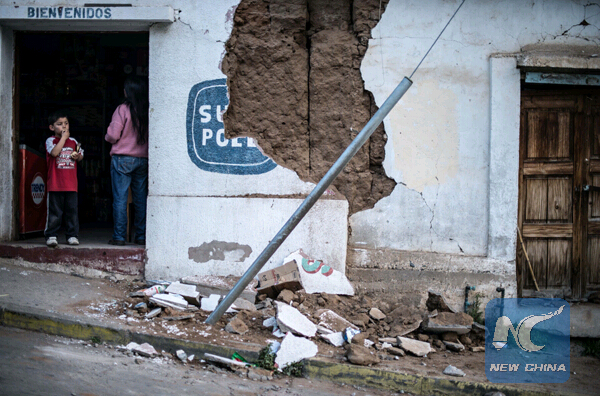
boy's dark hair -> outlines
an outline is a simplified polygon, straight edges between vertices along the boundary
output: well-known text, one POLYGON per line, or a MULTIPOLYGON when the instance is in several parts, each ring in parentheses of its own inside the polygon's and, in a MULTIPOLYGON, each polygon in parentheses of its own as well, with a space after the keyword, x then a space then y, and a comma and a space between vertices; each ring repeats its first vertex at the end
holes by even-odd
POLYGON ((67 113, 63 110, 59 110, 52 113, 48 116, 48 125, 52 125, 53 124, 60 118, 69 118, 67 113))

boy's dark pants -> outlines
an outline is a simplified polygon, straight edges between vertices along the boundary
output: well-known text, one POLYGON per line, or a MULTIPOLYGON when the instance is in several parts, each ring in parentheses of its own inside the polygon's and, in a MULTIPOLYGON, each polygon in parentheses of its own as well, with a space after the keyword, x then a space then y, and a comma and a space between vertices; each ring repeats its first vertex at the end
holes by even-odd
POLYGON ((79 228, 78 215, 78 207, 77 192, 58 192, 50 191, 47 198, 48 206, 46 229, 45 228, 44 234, 47 239, 52 236, 57 237, 63 218, 65 222, 66 234, 66 238, 74 237, 78 237, 79 228))

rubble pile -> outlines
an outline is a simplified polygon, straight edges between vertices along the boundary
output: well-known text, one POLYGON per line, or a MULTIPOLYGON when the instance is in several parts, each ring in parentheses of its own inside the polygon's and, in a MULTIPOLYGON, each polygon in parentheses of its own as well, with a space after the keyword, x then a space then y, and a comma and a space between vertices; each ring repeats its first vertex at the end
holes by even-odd
MULTIPOLYGON (((441 293, 431 290, 426 305, 428 311, 420 312, 412 308, 376 300, 366 295, 356 295, 344 275, 336 271, 319 261, 310 259, 300 250, 290 255, 283 266, 258 274, 259 282, 247 288, 215 326, 215 330, 221 332, 217 337, 231 337, 240 341, 270 346, 275 354, 275 367, 281 369, 300 361, 326 352, 330 356, 338 356, 353 364, 369 366, 401 359, 408 355, 423 358, 435 352, 451 353, 484 352, 484 327, 474 322, 472 316, 452 310, 441 293), (308 277, 312 289, 322 291, 310 292, 303 286, 308 277), (332 294, 321 290, 341 290, 345 294, 332 294), (327 284, 337 282, 337 286, 327 284)), ((214 332, 209 334, 210 327, 202 322, 217 306, 230 289, 216 286, 204 287, 200 278, 184 278, 177 282, 154 281, 149 287, 130 293, 126 316, 154 324, 161 323, 187 324, 187 330, 214 337, 214 332)), ((203 357, 214 362, 230 362, 230 357, 213 357, 203 357)), ((183 361, 187 360, 182 351, 176 355, 183 361)), ((450 369, 446 375, 461 375, 450 369)))

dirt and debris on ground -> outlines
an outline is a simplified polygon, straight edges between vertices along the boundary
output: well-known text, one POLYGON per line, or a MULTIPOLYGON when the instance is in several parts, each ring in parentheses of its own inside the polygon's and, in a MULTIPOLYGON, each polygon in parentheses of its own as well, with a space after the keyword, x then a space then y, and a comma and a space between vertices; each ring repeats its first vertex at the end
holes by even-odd
MULTIPOLYGON (((149 297, 130 297, 131 293, 147 287, 144 282, 121 285, 123 298, 110 304, 99 306, 92 303, 87 306, 79 305, 79 309, 92 315, 115 319, 137 332, 229 347, 258 352, 273 341, 283 341, 273 334, 273 328, 265 325, 265 320, 277 317, 277 303, 295 308, 316 326, 322 328, 324 311, 330 310, 360 331, 355 340, 338 347, 318 335, 310 338, 318 347, 317 358, 335 362, 347 363, 352 360, 381 369, 416 375, 445 378, 449 375, 460 375, 452 379, 476 382, 488 382, 485 376, 484 330, 482 325, 473 322, 471 331, 461 334, 453 332, 437 333, 426 333, 422 331, 421 322, 441 314, 438 310, 444 310, 443 306, 432 306, 424 313, 408 307, 381 302, 371 296, 365 295, 346 296, 323 293, 309 294, 302 290, 281 292, 277 299, 273 300, 264 295, 256 295, 255 310, 242 309, 235 312, 225 313, 213 327, 204 323, 210 313, 193 306, 192 311, 163 308, 158 316, 148 319, 144 315, 154 308, 149 297), (399 337, 417 343, 426 344, 430 351, 422 356, 417 356, 399 343, 399 337), (137 310, 132 308, 141 302, 145 302, 147 307, 137 310), (225 329, 235 319, 234 325, 228 327, 243 330, 231 332, 225 329)), ((575 391, 585 394, 596 394, 596 372, 600 367, 600 359, 581 355, 581 348, 573 342, 571 365, 572 377, 564 384, 547 384, 521 385, 526 388, 549 391, 575 391)), ((457 313, 460 317, 459 327, 465 327, 464 314, 457 313)))

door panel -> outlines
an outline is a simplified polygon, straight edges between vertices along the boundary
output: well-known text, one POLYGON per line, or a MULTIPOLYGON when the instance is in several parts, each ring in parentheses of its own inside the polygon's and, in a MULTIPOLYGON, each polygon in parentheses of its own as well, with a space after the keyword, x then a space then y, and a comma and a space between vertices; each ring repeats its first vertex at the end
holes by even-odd
MULTIPOLYGON (((592 290, 600 290, 600 89, 569 88, 557 90, 543 89, 535 90, 523 89, 521 100, 520 166, 519 183, 519 214, 518 223, 537 283, 541 291, 545 291, 554 296, 569 298, 581 298, 592 290)), ((520 296, 532 295, 535 286, 521 245, 517 252, 518 292, 520 296)))

